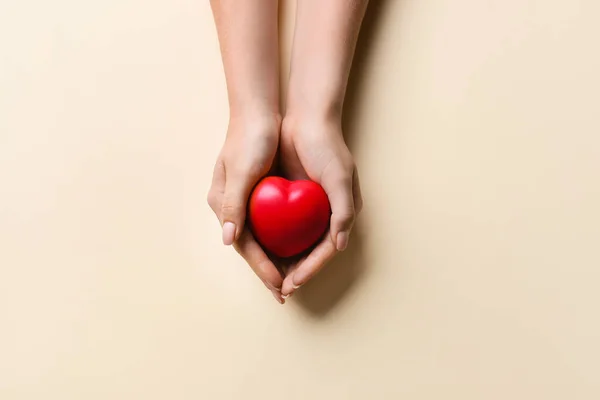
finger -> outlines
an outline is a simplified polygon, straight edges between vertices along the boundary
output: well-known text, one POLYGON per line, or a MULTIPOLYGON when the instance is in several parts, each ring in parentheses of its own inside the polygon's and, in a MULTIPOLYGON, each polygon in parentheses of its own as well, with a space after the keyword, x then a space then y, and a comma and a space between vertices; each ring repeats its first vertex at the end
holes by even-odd
POLYGON ((223 229, 223 243, 226 245, 232 245, 240 236, 243 230, 245 220, 248 197, 253 186, 253 182, 249 182, 248 177, 241 173, 226 171, 226 181, 221 206, 221 218, 223 229))
MULTIPOLYGON (((289 276, 290 276, 297 270, 299 265, 300 265, 306 260, 307 256, 305 256, 300 259, 287 264, 281 267, 280 269, 284 271, 284 276, 288 277, 289 276)), ((287 294, 280 296, 285 300, 290 297, 293 293, 293 284, 291 280, 289 280, 291 288, 292 286, 292 291, 287 294)), ((285 277, 283 282, 284 282, 282 286, 282 291, 286 281, 285 277)))
POLYGON ((276 301, 281 304, 285 304, 285 298, 282 297, 281 293, 274 290, 271 291, 271 292, 276 301))
POLYGON ((326 264, 330 260, 337 254, 336 247, 331 238, 331 235, 326 235, 321 243, 309 254, 305 260, 298 264, 294 271, 284 279, 281 292, 284 298, 292 294, 294 291, 314 277, 326 264))
POLYGON ((280 292, 283 281, 281 274, 271 260, 267 256, 251 234, 249 230, 245 229, 238 240, 234 243, 234 247, 239 254, 243 257, 257 275, 267 287, 269 290, 273 291, 280 292))
POLYGON ((289 262, 284 266, 281 268, 284 272, 284 276, 288 276, 292 274, 297 268, 306 258, 308 256, 305 256, 300 259, 294 260, 293 262, 289 262))
POLYGON ((348 170, 339 165, 332 165, 329 171, 323 174, 321 185, 322 185, 328 196, 331 205, 332 213, 330 225, 331 236, 337 250, 342 251, 347 247, 350 231, 353 225, 355 217, 355 208, 353 194, 353 174, 346 172, 348 170))

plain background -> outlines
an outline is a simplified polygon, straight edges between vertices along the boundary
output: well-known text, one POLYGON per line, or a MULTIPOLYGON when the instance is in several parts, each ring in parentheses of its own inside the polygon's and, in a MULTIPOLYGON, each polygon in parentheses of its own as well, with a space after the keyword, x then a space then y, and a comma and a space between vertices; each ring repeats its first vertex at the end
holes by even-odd
MULTIPOLYGON (((510 399, 600 399, 600 109, 600 3, 596 0, 373 0, 364 25, 348 95, 344 128, 361 173, 366 206, 348 251, 283 307, 277 304, 234 251, 221 245, 219 225, 205 201, 214 161, 224 137, 229 113, 217 39, 208 0, 0 1, 0 399, 36 399, 510 399)), ((282 2, 282 66, 288 68, 294 2, 282 2)))

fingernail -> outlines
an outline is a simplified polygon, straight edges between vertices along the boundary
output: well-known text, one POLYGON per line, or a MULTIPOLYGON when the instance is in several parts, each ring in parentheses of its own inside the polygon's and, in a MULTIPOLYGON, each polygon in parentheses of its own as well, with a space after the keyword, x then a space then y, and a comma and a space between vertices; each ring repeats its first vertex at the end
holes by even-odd
POLYGON ((294 271, 293 276, 291 276, 291 279, 292 287, 294 291, 300 288, 304 283, 303 279, 305 279, 306 278, 301 275, 301 271, 294 271), (296 283, 294 282, 301 282, 300 284, 296 283))
POLYGON ((280 295, 275 293, 276 292, 271 292, 274 298, 275 298, 278 303, 283 304, 284 304, 285 301, 284 300, 280 295))
POLYGON ((222 239, 224 244, 228 246, 233 244, 235 239, 236 227, 234 223, 230 222, 225 222, 223 226, 223 234, 222 239))
POLYGON ((290 294, 280 296, 284 299, 284 300, 288 298, 292 295, 292 293, 288 293, 290 294))
POLYGON ((338 251, 343 251, 347 248, 349 237, 349 233, 346 231, 342 232, 339 232, 337 236, 336 245, 338 251))

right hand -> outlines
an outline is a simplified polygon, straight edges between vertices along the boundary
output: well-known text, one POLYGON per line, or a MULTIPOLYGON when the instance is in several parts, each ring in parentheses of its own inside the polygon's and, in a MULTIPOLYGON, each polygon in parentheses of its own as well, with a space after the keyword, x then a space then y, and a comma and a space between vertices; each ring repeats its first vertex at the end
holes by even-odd
POLYGON ((255 184, 270 171, 277 153, 281 118, 276 115, 251 116, 230 119, 226 140, 215 164, 212 183, 208 196, 208 203, 216 215, 222 227, 223 243, 227 245, 233 245, 237 251, 246 261, 265 285, 273 294, 277 301, 283 304, 284 300, 281 296, 282 276, 245 225, 247 201, 255 184))
POLYGON ((331 258, 347 247, 350 235, 356 216, 361 211, 363 204, 358 174, 353 158, 343 138, 341 115, 337 116, 322 117, 323 113, 312 116, 308 113, 303 113, 301 119, 287 116, 282 127, 280 150, 282 169, 287 177, 293 180, 309 179, 322 185, 329 199, 332 212, 329 231, 308 255, 300 261, 289 266, 282 288, 282 294, 287 297, 317 274, 331 258))

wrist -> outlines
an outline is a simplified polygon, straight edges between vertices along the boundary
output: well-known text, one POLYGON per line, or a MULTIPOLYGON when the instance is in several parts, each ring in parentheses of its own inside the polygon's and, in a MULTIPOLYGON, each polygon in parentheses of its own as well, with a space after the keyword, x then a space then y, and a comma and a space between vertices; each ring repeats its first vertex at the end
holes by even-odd
POLYGON ((292 116, 296 119, 303 119, 327 121, 341 121, 344 98, 344 94, 340 90, 336 90, 332 88, 323 88, 317 89, 309 85, 303 86, 290 84, 288 95, 286 101, 286 116, 292 116))
POLYGON ((256 97, 249 96, 246 98, 237 97, 229 99, 229 114, 230 120, 249 120, 255 118, 281 118, 281 115, 279 107, 278 100, 261 99, 256 97))
POLYGON ((278 111, 257 109, 246 109, 241 112, 231 112, 229 122, 229 133, 238 132, 258 138, 261 137, 269 137, 278 139, 279 134, 282 122, 282 118, 278 111))
POLYGON ((314 60, 317 62, 310 63, 300 62, 303 60, 296 60, 300 65, 292 69, 290 72, 289 82, 286 101, 287 113, 302 115, 306 114, 329 119, 336 118, 341 118, 343 105, 346 92, 348 74, 339 68, 338 63, 325 63, 314 60))
POLYGON ((321 112, 307 112, 297 113, 288 112, 282 120, 281 129, 281 135, 288 136, 296 136, 314 135, 318 136, 323 135, 332 135, 341 134, 341 119, 321 112))
POLYGON ((286 112, 284 118, 284 122, 296 124, 307 124, 330 125, 341 124, 342 118, 342 114, 343 100, 331 97, 296 96, 293 99, 289 97, 286 106, 286 112))

